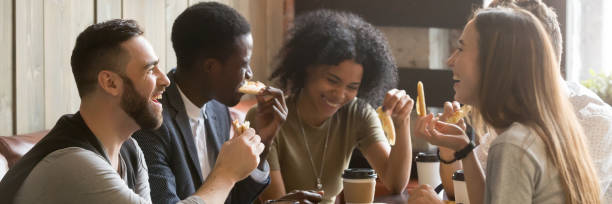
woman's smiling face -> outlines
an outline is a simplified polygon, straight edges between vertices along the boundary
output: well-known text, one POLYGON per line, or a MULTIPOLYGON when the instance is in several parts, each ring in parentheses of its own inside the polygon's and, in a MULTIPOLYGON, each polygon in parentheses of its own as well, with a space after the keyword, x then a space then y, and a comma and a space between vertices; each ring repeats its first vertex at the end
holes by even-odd
POLYGON ((306 101, 313 109, 312 111, 319 116, 324 116, 324 118, 328 118, 335 114, 338 109, 355 98, 358 92, 363 73, 363 67, 352 60, 346 60, 336 65, 320 65, 307 71, 308 76, 303 90, 306 101))
POLYGON ((447 61, 447 65, 453 70, 453 79, 455 82, 453 87, 455 91, 454 99, 463 104, 477 105, 480 78, 479 51, 479 42, 478 44, 479 37, 472 20, 466 26, 459 40, 459 46, 447 61))

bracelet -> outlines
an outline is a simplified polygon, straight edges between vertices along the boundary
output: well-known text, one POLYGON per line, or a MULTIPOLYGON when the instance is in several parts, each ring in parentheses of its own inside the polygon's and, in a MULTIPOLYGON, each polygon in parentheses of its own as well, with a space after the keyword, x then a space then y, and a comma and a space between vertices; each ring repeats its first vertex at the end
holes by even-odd
POLYGON ((438 148, 437 153, 438 158, 442 163, 446 164, 450 164, 456 161, 458 159, 454 158, 450 161, 445 160, 440 157, 440 152, 438 148))
POLYGON ((464 158, 476 147, 475 143, 471 140, 467 145, 467 146, 460 150, 455 152, 453 160, 449 161, 445 160, 440 157, 439 150, 439 148, 437 152, 437 155, 440 161, 445 164, 450 164, 458 160, 462 160, 464 158))

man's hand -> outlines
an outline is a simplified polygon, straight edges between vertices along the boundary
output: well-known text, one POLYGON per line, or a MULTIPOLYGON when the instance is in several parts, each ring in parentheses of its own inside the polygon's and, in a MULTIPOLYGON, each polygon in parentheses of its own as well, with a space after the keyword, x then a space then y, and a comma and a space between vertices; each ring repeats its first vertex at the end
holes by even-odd
POLYGON ((410 195, 407 203, 414 204, 444 204, 444 202, 438 198, 435 192, 431 186, 427 185, 422 185, 408 193, 410 195))
POLYGON ((316 191, 291 191, 293 192, 287 194, 279 199, 281 200, 285 200, 298 201, 302 204, 306 204, 317 203, 321 202, 324 194, 324 192, 322 191, 314 192, 316 191))
POLYGON ((414 105, 414 100, 403 90, 393 89, 388 91, 384 99, 383 104, 383 111, 390 115, 393 120, 395 128, 409 127, 410 123, 410 114, 412 110, 414 105))
POLYGON ((262 142, 267 146, 269 146, 274 137, 280 129, 280 127, 286 119, 288 114, 288 109, 286 105, 284 94, 282 90, 272 87, 268 86, 262 93, 256 96, 258 104, 256 114, 256 121, 255 128, 260 136, 261 135, 262 142))
POLYGON ((223 144, 214 167, 213 171, 224 174, 235 183, 236 182, 245 178, 257 167, 260 161, 259 155, 262 153, 265 147, 261 142, 261 138, 255 134, 255 130, 249 127, 243 134, 234 137, 223 144))

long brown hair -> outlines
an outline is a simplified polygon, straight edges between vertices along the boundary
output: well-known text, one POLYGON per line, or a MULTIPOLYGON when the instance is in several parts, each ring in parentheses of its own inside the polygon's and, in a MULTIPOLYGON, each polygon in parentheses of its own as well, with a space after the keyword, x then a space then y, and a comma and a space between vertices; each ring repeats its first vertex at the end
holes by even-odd
POLYGON ((537 18, 530 13, 522 9, 504 8, 489 8, 477 11, 473 18, 476 30, 479 35, 479 55, 481 74, 476 117, 482 119, 487 126, 497 129, 507 129, 513 122, 518 122, 534 130, 543 141, 546 147, 547 155, 559 171, 566 195, 566 203, 600 203, 600 191, 596 173, 594 169, 584 140, 585 136, 570 104, 562 89, 559 71, 555 53, 545 30, 537 18))

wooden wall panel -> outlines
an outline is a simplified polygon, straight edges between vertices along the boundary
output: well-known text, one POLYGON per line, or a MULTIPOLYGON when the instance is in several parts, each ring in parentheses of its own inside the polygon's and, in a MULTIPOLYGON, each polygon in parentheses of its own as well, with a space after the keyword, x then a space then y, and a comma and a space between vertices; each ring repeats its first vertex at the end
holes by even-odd
POLYGON ((395 58, 398 67, 423 68, 429 68, 429 28, 407 27, 392 27, 382 26, 377 28, 384 34, 388 41, 392 52, 395 58))
POLYGON ((43 22, 43 0, 17 0, 16 5, 16 88, 16 112, 17 134, 27 133, 44 129, 45 110, 44 83, 43 22))
MULTIPOLYGON (((79 33, 91 24, 117 18, 136 19, 145 31, 145 36, 151 43, 160 60, 161 68, 165 71, 176 66, 176 59, 171 43, 171 29, 175 18, 189 6, 204 0, 0 0, 0 29, 0 43, 7 46, 0 47, 0 112, 0 135, 23 134, 51 128, 61 115, 75 112, 80 104, 80 100, 70 65, 70 59, 75 40, 79 33)), ((251 24, 254 40, 254 51, 252 63, 256 79, 265 80, 270 72, 270 63, 282 41, 284 29, 283 24, 284 0, 213 0, 237 9, 251 24)))
POLYGON ((266 28, 266 47, 263 49, 266 53, 266 63, 262 70, 265 70, 265 78, 267 78, 272 72, 274 68, 275 58, 279 51, 281 47, 284 40, 284 36, 285 12, 285 8, 284 2, 287 0, 268 0, 266 12, 266 22, 263 24, 266 28))
POLYGON ((235 9, 248 20, 249 22, 252 16, 252 13, 254 13, 257 11, 251 11, 251 4, 258 4, 265 3, 265 0, 251 0, 247 1, 241 0, 228 0, 227 3, 229 5, 233 8, 235 9))
POLYGON ((251 66, 253 73, 254 79, 261 81, 266 81, 267 77, 267 69, 268 65, 266 49, 267 45, 267 31, 265 23, 266 21, 267 4, 270 2, 266 0, 256 0, 256 3, 250 4, 250 17, 249 22, 251 26, 251 30, 253 38, 253 50, 251 58, 251 66))
POLYGON ((166 62, 165 66, 168 71, 173 68, 177 66, 176 60, 176 56, 173 48, 171 40, 172 26, 176 17, 182 13, 189 5, 189 0, 168 0, 166 3, 166 31, 166 41, 165 39, 166 47, 165 53, 166 57, 166 62))
MULTIPOLYGON (((251 65, 256 80, 266 81, 268 76, 271 71, 271 61, 277 53, 282 43, 284 30, 283 23, 284 0, 213 0, 227 5, 235 9, 248 20, 251 26, 254 43, 251 65)), ((189 0, 189 5, 193 5, 199 2, 207 2, 212 0, 189 0)))
POLYGON ((122 17, 122 0, 97 0, 95 1, 96 5, 96 20, 95 18, 96 23, 102 22, 108 20, 120 18, 122 17))
POLYGON ((165 58, 167 40, 166 35, 166 17, 165 0, 123 0, 123 18, 136 20, 144 31, 144 36, 152 45, 155 52, 159 58, 160 69, 164 72, 166 72, 166 56, 165 58))
POLYGON ((196 4, 196 3, 205 1, 207 0, 188 0, 189 7, 190 6, 196 4))
POLYGON ((13 26, 14 19, 13 14, 13 0, 0 0, 0 31, 1 29, 0 36, 0 47, 0 117, 0 135, 12 135, 14 132, 13 128, 14 120, 13 114, 14 108, 14 103, 13 95, 14 91, 13 76, 14 65, 13 26))
POLYGON ((80 99, 70 64, 71 55, 77 36, 81 32, 88 26, 94 23, 94 0, 45 0, 44 3, 44 67, 45 73, 44 78, 45 102, 45 128, 49 129, 54 126, 58 118, 65 114, 73 113, 78 110, 80 103, 80 99))
POLYGON ((234 7, 233 6, 235 1, 252 1, 250 0, 189 0, 189 4, 190 6, 200 2, 208 2, 213 1, 221 3, 228 5, 233 8, 236 8, 234 7))

